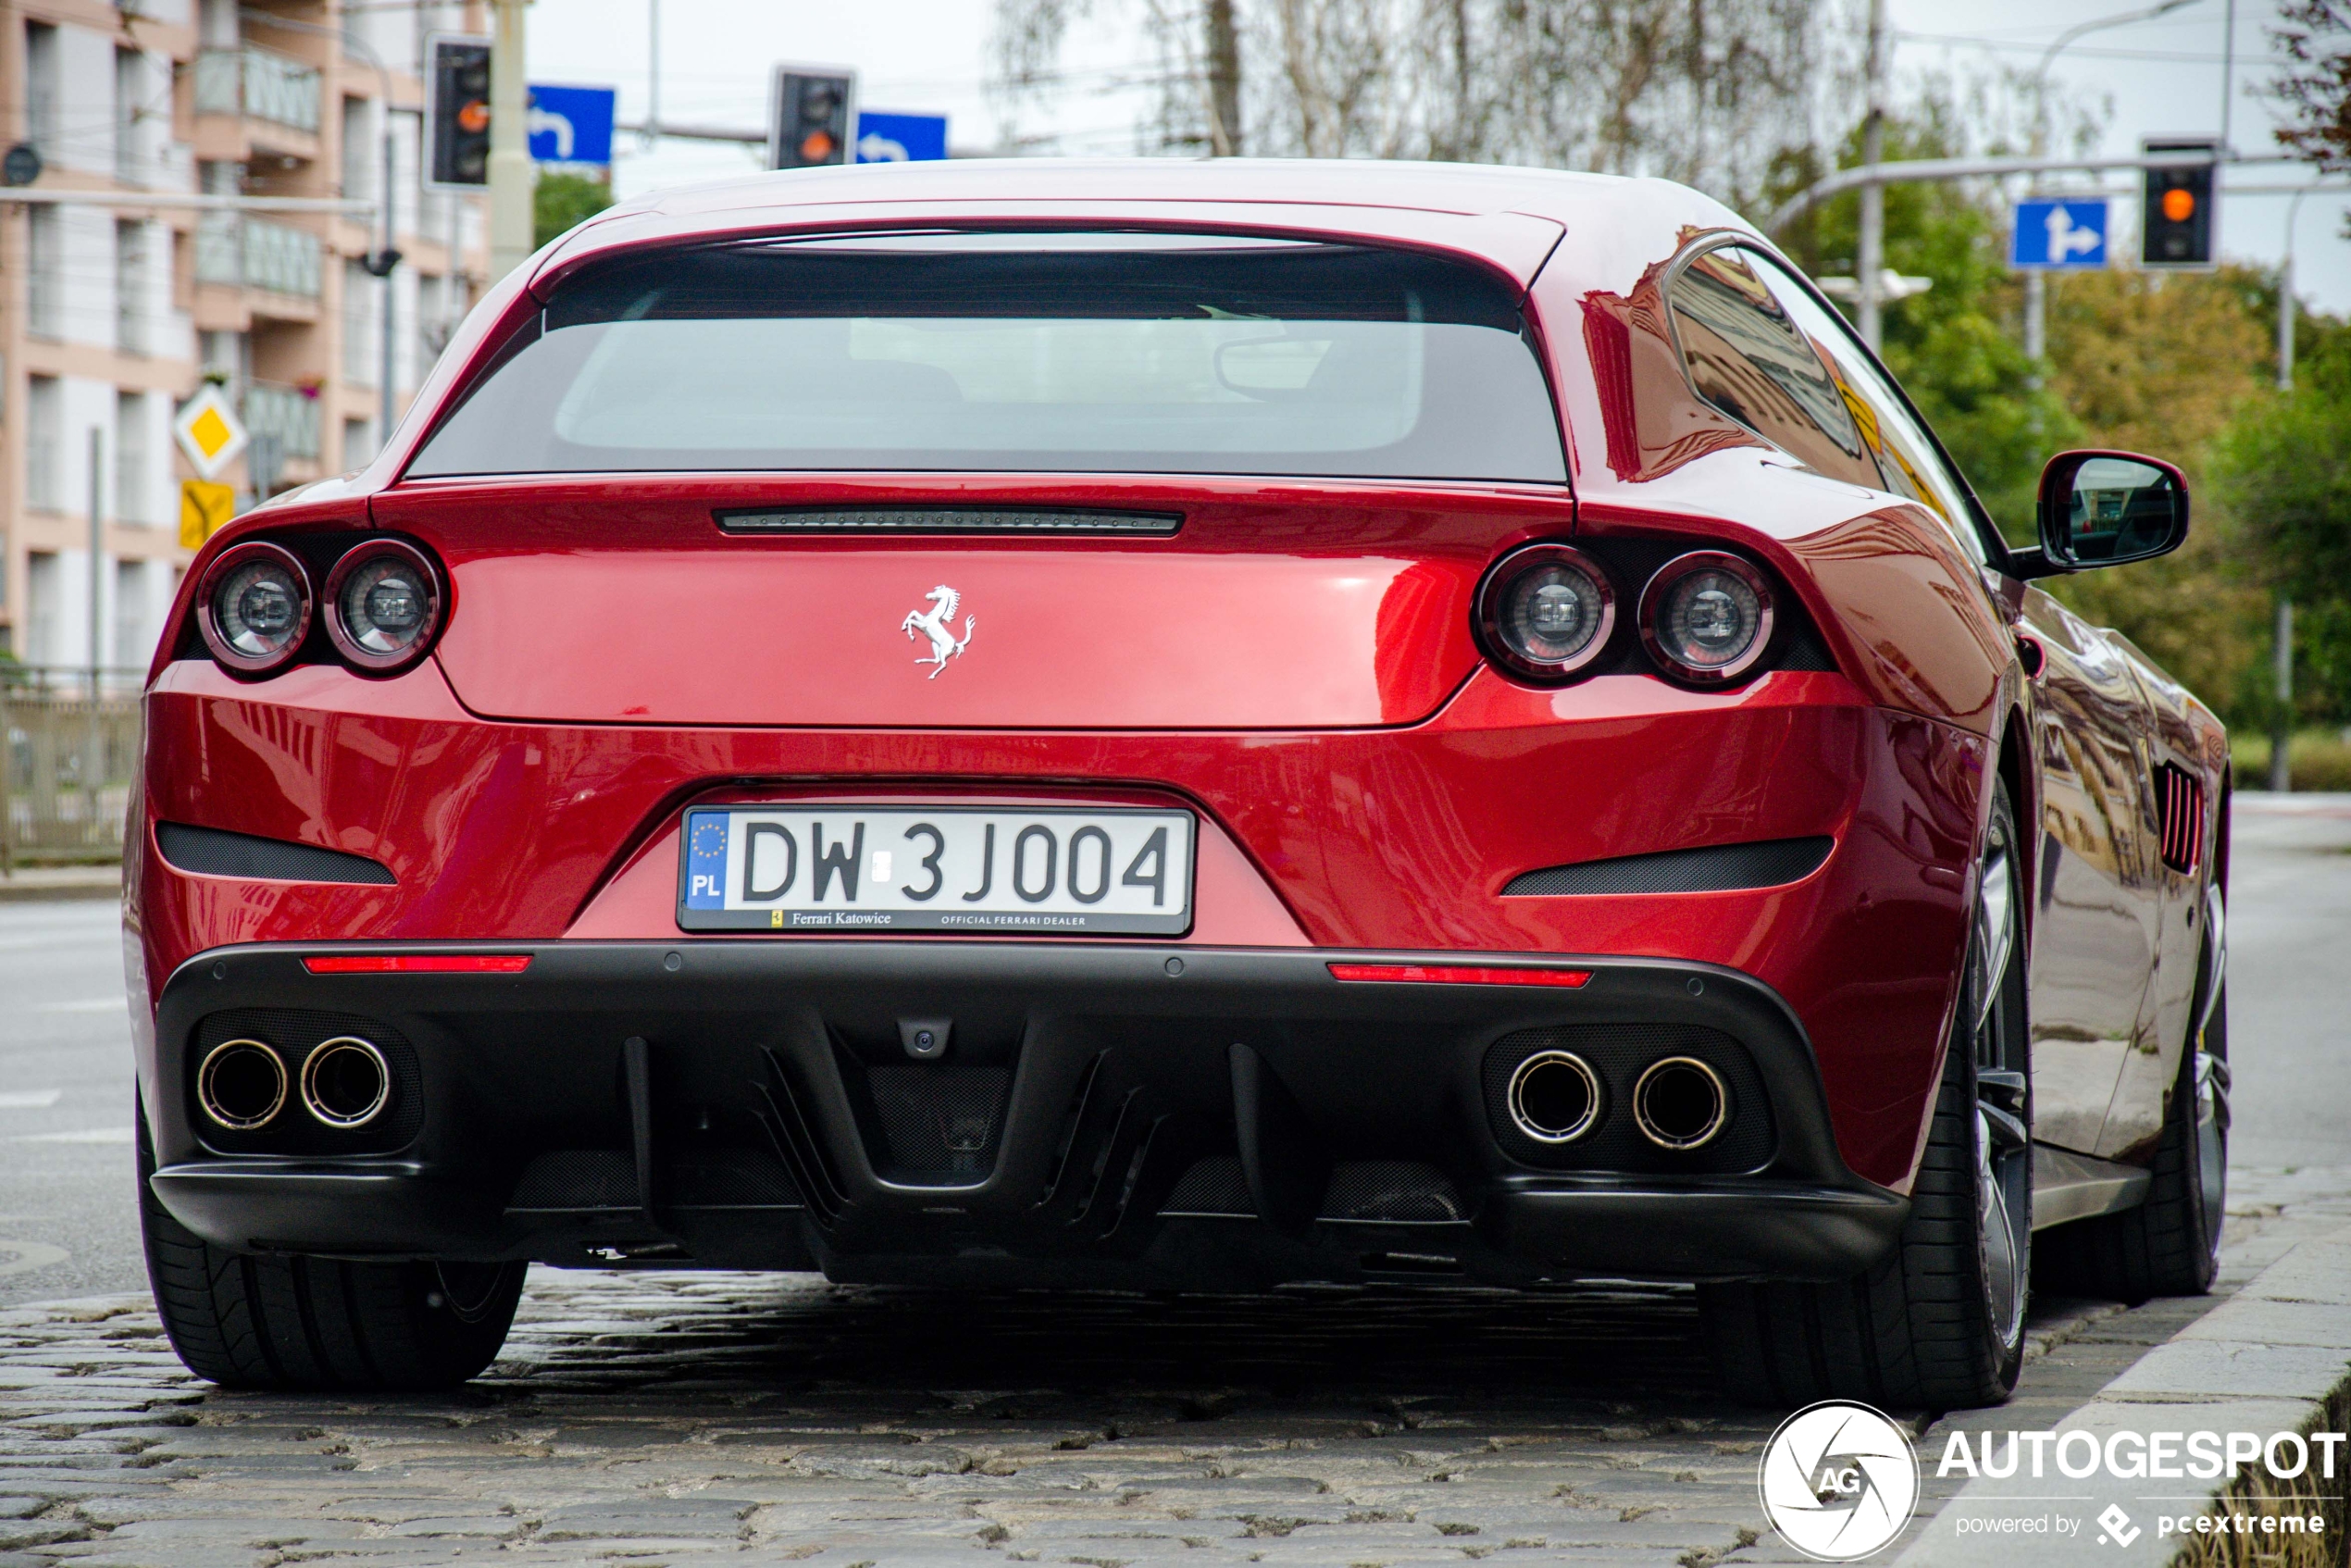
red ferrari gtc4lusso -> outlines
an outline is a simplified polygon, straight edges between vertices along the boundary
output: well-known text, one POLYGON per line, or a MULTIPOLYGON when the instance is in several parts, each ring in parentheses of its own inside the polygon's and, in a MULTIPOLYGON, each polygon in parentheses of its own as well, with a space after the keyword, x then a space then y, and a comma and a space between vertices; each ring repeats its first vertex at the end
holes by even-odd
POLYGON ((1691 1281, 1728 1380, 1747 1397, 1941 1406, 1999 1400, 2014 1382, 2030 1278, 2136 1296, 2205 1287, 2219 1235, 2227 1080, 2221 989, 2227 750, 2214 716, 2125 641, 2071 615, 2033 579, 2163 553, 2188 525, 2179 472, 2127 453, 2064 453, 2044 477, 2036 547, 2007 544, 1899 386, 1807 280, 1733 212, 1674 184, 1503 168, 1229 162, 965 163, 764 176, 626 203, 547 246, 478 305, 377 461, 242 516, 198 556, 152 672, 126 902, 138 1055, 141 1199, 155 1298, 179 1353, 205 1377, 258 1388, 430 1387, 474 1375, 502 1344, 528 1264, 818 1270, 843 1281, 1236 1290, 1308 1282, 1691 1281))

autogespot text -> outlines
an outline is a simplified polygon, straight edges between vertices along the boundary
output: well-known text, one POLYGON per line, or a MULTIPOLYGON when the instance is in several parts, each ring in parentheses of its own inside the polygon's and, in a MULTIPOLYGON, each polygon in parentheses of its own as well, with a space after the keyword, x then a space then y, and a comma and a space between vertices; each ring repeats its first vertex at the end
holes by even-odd
MULTIPOLYGON (((2217 1483, 2257 1465, 2275 1482, 2332 1481, 2345 1458, 2346 1434, 2188 1430, 2164 1432, 2014 1431, 1950 1435, 1937 1466, 1938 1477, 2043 1480, 2217 1483)), ((2151 1527, 2158 1539, 2193 1536, 2277 1537, 2322 1535, 2327 1524, 2310 1498, 2289 1495, 2260 1502, 2221 1499, 2208 1505, 2190 1493, 2172 1498, 2139 1497, 2135 1500, 2165 1511, 2134 1518, 2131 1510, 2114 1501, 2093 1518, 2049 1508, 2002 1510, 1997 1495, 1970 1500, 1980 1506, 1951 1509, 1951 1528, 1959 1536, 2072 1539, 2087 1537, 2100 1546, 2129 1546, 2151 1527)))

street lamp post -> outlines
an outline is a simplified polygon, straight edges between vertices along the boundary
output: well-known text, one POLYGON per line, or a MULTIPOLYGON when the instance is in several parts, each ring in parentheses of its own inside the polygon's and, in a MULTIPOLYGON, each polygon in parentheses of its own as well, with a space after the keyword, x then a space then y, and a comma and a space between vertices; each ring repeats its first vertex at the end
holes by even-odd
MULTIPOLYGON (((2293 603, 2282 590, 2276 599, 2273 636, 2273 683, 2277 708, 2272 723, 2270 788, 2278 793, 2291 792, 2290 746, 2293 725, 2293 603)), ((2296 306, 2294 296, 2295 229, 2304 192, 2297 192, 2289 199, 2285 225, 2276 345, 2276 385, 2281 392, 2291 392, 2293 384, 2296 306)))
POLYGON ((528 258, 533 249, 532 193, 534 171, 529 154, 527 127, 526 0, 493 0, 495 27, 491 53, 491 147, 488 163, 491 281, 503 279, 528 258))
MULTIPOLYGON (((2080 38, 2105 29, 2154 19, 2194 3, 2197 0, 2162 0, 2158 5, 2083 22, 2060 33, 2046 50, 2033 77, 2034 118, 2033 151, 2044 153, 2048 137, 2046 94, 2048 75, 2059 55, 2080 38)), ((2023 347, 2028 357, 2037 362, 2046 355, 2046 278, 2042 268, 2026 269, 2023 280, 2023 347)))

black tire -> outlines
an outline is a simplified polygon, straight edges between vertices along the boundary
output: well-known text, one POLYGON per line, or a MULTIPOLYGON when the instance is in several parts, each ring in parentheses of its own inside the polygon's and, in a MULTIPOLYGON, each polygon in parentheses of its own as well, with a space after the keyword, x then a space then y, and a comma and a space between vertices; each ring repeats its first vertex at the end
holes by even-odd
POLYGON ((1998 1404, 2009 1397, 2021 1364, 2022 1322, 2029 1282, 2031 1159, 2023 945, 2014 820, 2001 786, 1986 837, 1983 885, 2005 877, 2007 940, 1989 940, 1983 900, 1972 929, 1964 986, 1905 1226, 1889 1254, 1860 1276, 1834 1283, 1728 1283, 1699 1287, 1703 1325, 1719 1371, 1734 1395, 1749 1402, 1787 1407, 1835 1398, 1859 1399, 1883 1408, 1941 1410, 1998 1404), (1985 954, 2005 950, 1996 976, 1984 976, 1985 954))
POLYGON ((138 1126, 139 1198, 143 1244, 154 1297, 171 1345, 189 1368, 202 1377, 236 1388, 315 1391, 423 1391, 451 1388, 478 1375, 497 1356, 516 1309, 526 1267, 524 1263, 367 1263, 309 1256, 243 1254, 209 1245, 176 1221, 152 1194, 153 1152, 142 1112, 138 1126))
POLYGON ((2167 1100, 2164 1123, 2150 1168, 2151 1180, 2146 1201, 2133 1209, 2070 1223, 2043 1233, 2035 1285, 2047 1291, 2118 1299, 2133 1305, 2157 1297, 2207 1294, 2217 1274, 2224 1209, 2228 1126, 2227 995, 2223 981, 2201 1036, 2183 1051, 2180 1072, 2167 1100))

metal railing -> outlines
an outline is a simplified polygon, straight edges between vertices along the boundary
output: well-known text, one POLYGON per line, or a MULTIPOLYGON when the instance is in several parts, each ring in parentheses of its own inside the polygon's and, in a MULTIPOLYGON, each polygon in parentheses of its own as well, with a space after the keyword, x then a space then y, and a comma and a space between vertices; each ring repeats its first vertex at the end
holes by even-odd
POLYGON ((208 212, 198 217, 194 269, 198 282, 251 287, 314 300, 322 295, 322 243, 317 236, 301 229, 236 213, 208 212))
POLYGON ((194 106, 197 113, 240 114, 316 134, 320 126, 321 72, 299 61, 249 45, 242 49, 200 51, 195 62, 194 106))
POLYGON ((251 435, 277 437, 280 457, 317 458, 320 453, 320 409, 316 397, 300 388, 259 381, 247 383, 241 400, 241 413, 251 435))
POLYGON ((92 698, 0 685, 0 874, 28 863, 92 861, 118 856, 141 747, 141 706, 135 696, 92 698))

